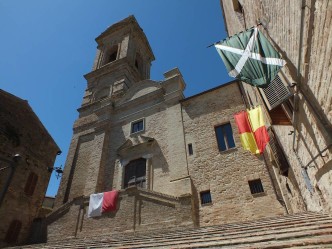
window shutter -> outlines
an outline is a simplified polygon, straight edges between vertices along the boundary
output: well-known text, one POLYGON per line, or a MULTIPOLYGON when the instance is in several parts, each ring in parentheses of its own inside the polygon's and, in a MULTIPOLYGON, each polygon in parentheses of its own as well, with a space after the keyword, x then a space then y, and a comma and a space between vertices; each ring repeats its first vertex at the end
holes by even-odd
POLYGON ((17 220, 13 220, 10 225, 7 231, 6 238, 5 236, 5 240, 7 243, 11 243, 16 242, 21 229, 22 224, 21 221, 17 220))
POLYGON ((268 131, 270 138, 270 139, 269 143, 271 151, 273 155, 273 157, 279 169, 281 174, 285 176, 288 176, 289 165, 287 160, 277 140, 276 139, 274 132, 271 130, 268 131))
POLYGON ((32 172, 30 173, 25 186, 25 190, 24 191, 27 195, 32 196, 35 189, 37 183, 38 177, 35 173, 32 172))
POLYGON ((289 98, 293 95, 285 81, 281 76, 277 75, 275 79, 269 84, 267 88, 260 88, 260 91, 267 106, 269 110, 271 110, 279 105, 289 98))
POLYGON ((126 188, 133 185, 136 185, 140 187, 145 188, 146 176, 146 159, 142 158, 138 158, 140 159, 133 160, 127 165, 125 166, 124 173, 125 174, 124 179, 124 188, 126 188))

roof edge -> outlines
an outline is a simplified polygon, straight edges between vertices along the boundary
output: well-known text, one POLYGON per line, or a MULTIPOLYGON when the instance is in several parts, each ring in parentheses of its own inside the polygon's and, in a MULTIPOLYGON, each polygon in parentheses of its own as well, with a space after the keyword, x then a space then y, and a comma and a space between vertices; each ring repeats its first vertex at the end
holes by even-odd
POLYGON ((61 151, 59 147, 55 141, 46 128, 40 120, 39 118, 33 110, 28 101, 29 100, 25 100, 2 89, 0 89, 0 93, 6 95, 10 98, 14 98, 15 100, 20 102, 28 108, 31 112, 33 117, 40 126, 45 133, 53 143, 54 147, 55 145, 56 150, 61 151))
POLYGON ((228 82, 213 88, 207 90, 191 96, 183 99, 181 100, 180 101, 180 102, 184 102, 191 99, 202 95, 207 93, 212 92, 216 90, 224 87, 235 83, 239 84, 240 83, 239 80, 235 80, 228 82))
POLYGON ((95 39, 95 41, 99 44, 103 38, 109 34, 110 32, 115 31, 125 25, 130 25, 130 24, 137 28, 137 29, 141 34, 144 41, 147 45, 148 49, 151 54, 152 58, 152 61, 155 60, 155 57, 151 47, 147 38, 143 30, 140 26, 137 20, 134 15, 130 15, 122 20, 110 26, 98 36, 95 39))

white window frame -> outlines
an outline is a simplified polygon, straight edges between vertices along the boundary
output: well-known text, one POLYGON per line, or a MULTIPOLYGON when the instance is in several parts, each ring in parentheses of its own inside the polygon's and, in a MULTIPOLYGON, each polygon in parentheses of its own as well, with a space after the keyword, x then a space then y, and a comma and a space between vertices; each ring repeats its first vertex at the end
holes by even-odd
POLYGON ((130 123, 130 133, 131 135, 134 134, 140 133, 145 131, 145 118, 143 118, 135 120, 130 123), (141 122, 142 120, 143 126, 142 130, 141 130, 134 132, 133 131, 133 125, 136 123, 141 122))

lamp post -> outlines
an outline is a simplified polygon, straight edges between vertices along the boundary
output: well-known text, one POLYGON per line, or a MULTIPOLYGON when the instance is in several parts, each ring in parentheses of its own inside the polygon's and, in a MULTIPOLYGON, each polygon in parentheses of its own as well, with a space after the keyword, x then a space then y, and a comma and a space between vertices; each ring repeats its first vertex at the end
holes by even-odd
POLYGON ((9 160, 5 158, 0 158, 0 160, 5 162, 9 163, 9 166, 5 166, 7 167, 0 168, 0 171, 4 170, 8 168, 10 169, 10 171, 3 187, 1 190, 0 195, 0 208, 7 192, 9 186, 13 177, 16 167, 18 163, 21 158, 20 154, 15 154, 12 158, 12 160, 9 160))

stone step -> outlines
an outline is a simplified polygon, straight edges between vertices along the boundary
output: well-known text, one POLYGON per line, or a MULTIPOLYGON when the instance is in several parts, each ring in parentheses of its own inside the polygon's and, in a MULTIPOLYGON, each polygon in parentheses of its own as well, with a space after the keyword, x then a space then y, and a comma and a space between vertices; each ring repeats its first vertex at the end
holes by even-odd
MULTIPOLYGON (((204 233, 198 234, 194 236, 188 236, 184 237, 179 235, 180 236, 170 238, 166 238, 158 239, 159 242, 168 242, 173 241, 175 242, 179 240, 184 241, 190 241, 194 239, 202 239, 220 237, 227 239, 242 238, 254 236, 262 236, 271 234, 286 233, 294 231, 298 231, 317 230, 325 228, 332 228, 332 223, 327 224, 316 224, 306 225, 299 227, 295 227, 283 229, 279 229, 259 230, 252 231, 249 233, 220 233, 204 233)), ((147 239, 138 239, 133 241, 127 240, 129 241, 121 241, 117 242, 113 241, 107 241, 107 240, 99 242, 94 242, 90 241, 91 246, 96 243, 101 246, 105 244, 119 245, 117 244, 125 245, 132 245, 143 244, 155 241, 154 237, 147 239)), ((83 242, 76 244, 85 245, 87 244, 83 242)))
MULTIPOLYGON (((312 249, 317 248, 325 248, 324 245, 329 246, 332 242, 332 236, 316 236, 312 238, 304 238, 300 239, 296 238, 287 240, 274 240, 256 243, 247 244, 241 245, 230 245, 224 246, 216 244, 218 243, 208 245, 203 243, 199 244, 195 244, 195 246, 190 245, 178 247, 170 247, 173 249, 178 249, 201 248, 207 248, 212 249, 210 248, 237 249, 275 249, 296 248, 301 249, 308 248, 312 249)), ((332 247, 326 247, 331 249, 332 247)))
MULTIPOLYGON (((302 218, 304 219, 294 221, 292 220, 285 222, 279 222, 262 224, 261 226, 257 226, 262 223, 248 223, 248 226, 244 226, 240 224, 231 224, 218 226, 198 228, 194 229, 178 230, 173 230, 169 232, 165 233, 162 231, 155 235, 155 233, 150 233, 134 235, 130 235, 118 236, 116 234, 118 240, 124 240, 126 241, 131 240, 155 238, 171 237, 173 235, 177 236, 180 234, 183 236, 205 232, 209 232, 212 233, 217 232, 222 232, 234 230, 242 230, 246 231, 246 230, 255 228, 274 227, 284 227, 287 225, 291 226, 295 225, 299 225, 303 223, 307 223, 308 221, 313 220, 309 217, 302 218)), ((96 237, 93 239, 104 238, 110 236, 104 233, 104 235, 96 237)), ((315 218, 314 220, 315 222, 327 219, 323 218, 315 218)), ((327 216, 328 220, 332 221, 332 218, 327 216)))
MULTIPOLYGON (((272 231, 284 229, 292 230, 297 229, 300 227, 306 227, 303 229, 307 229, 309 225, 310 226, 317 225, 321 225, 325 228, 324 224, 332 224, 332 220, 327 221, 323 220, 315 220, 315 222, 302 222, 301 224, 281 225, 269 227, 249 227, 244 230, 232 229, 234 230, 222 230, 224 229, 211 231, 205 232, 207 231, 201 231, 200 229, 196 229, 196 232, 184 233, 173 233, 171 234, 167 233, 163 235, 155 236, 146 236, 142 237, 140 236, 132 238, 124 239, 118 241, 129 243, 136 243, 142 240, 146 241, 158 239, 163 240, 168 240, 176 239, 180 236, 182 239, 189 238, 196 236, 200 237, 204 236, 205 237, 211 237, 222 234, 224 237, 232 235, 244 236, 241 234, 245 234, 245 236, 250 233, 250 234, 264 230, 268 230, 272 231)), ((99 241, 105 243, 111 242, 116 243, 117 241, 111 238, 107 239, 108 238, 99 241)))
MULTIPOLYGON (((255 222, 237 223, 233 223, 224 225, 195 228, 188 229, 184 230, 183 229, 179 230, 173 230, 169 232, 167 232, 167 235, 173 234, 180 234, 178 233, 187 234, 191 232, 189 231, 193 231, 194 233, 198 231, 204 231, 208 232, 224 230, 237 229, 243 228, 252 227, 260 225, 265 226, 265 224, 269 225, 282 224, 290 224, 285 221, 281 221, 277 219, 275 222, 263 222, 259 221, 255 222)), ((291 222, 294 224, 300 224, 300 221, 306 221, 314 219, 324 220, 325 216, 323 217, 318 217, 320 216, 312 218, 310 217, 304 217, 300 219, 295 220, 295 221, 291 219, 286 221, 291 222)), ((137 237, 143 238, 143 237, 147 238, 150 237, 156 233, 149 233, 145 234, 139 235, 141 234, 137 234, 134 236, 129 236, 127 235, 124 237, 128 239, 132 237, 138 238, 137 237)), ((328 219, 332 220, 332 218, 328 216, 325 217, 328 219)), ((160 236, 161 236, 160 232, 156 234, 160 236)), ((108 235, 102 235, 102 237, 106 236, 108 235)))
MULTIPOLYGON (((60 248, 67 245, 72 246, 73 243, 78 246, 83 246, 89 245, 91 246, 98 245, 100 246, 112 244, 113 245, 124 244, 128 245, 146 243, 152 240, 159 239, 160 242, 167 241, 177 241, 179 238, 184 241, 193 239, 195 235, 189 236, 183 236, 179 235, 173 235, 173 239, 164 235, 161 239, 159 238, 154 238, 152 235, 149 239, 143 238, 139 238, 127 240, 122 240, 122 241, 111 239, 106 239, 98 241, 97 242, 94 238, 93 241, 89 240, 89 244, 85 241, 79 240, 73 240, 64 244, 63 240, 62 243, 52 244, 51 247, 46 246, 45 248, 58 247, 60 248)), ((255 230, 250 233, 246 232, 245 236, 241 234, 243 232, 231 232, 227 231, 227 234, 223 231, 211 233, 199 233, 197 236, 200 238, 211 238, 222 235, 224 239, 231 235, 234 237, 241 237, 259 235, 272 233, 283 232, 287 232, 293 230, 307 230, 311 228, 313 229, 317 229, 317 222, 309 227, 310 224, 303 224, 304 228, 300 227, 297 225, 293 225, 292 227, 284 228, 284 230, 274 231, 277 229, 271 229, 266 232, 258 232, 261 230, 255 230)), ((328 225, 324 226, 320 226, 320 228, 329 227, 328 225)), ((324 224, 321 220, 318 224, 324 224)))
POLYGON ((303 213, 301 214, 290 215, 279 217, 263 218, 258 220, 226 224, 222 225, 197 228, 180 228, 169 230, 149 231, 136 233, 114 234, 104 234, 88 238, 75 238, 64 240, 53 241, 46 244, 41 244, 25 246, 20 248, 60 249, 73 248, 81 249, 86 248, 96 249, 99 248, 156 248, 313 248, 326 248, 324 247, 319 247, 320 243, 328 246, 332 244, 332 217, 326 214, 312 213, 303 213))
MULTIPOLYGON (((313 231, 313 229, 308 229, 308 231, 304 231, 290 232, 288 231, 276 233, 277 232, 273 232, 269 234, 262 234, 248 235, 248 238, 240 237, 226 238, 222 236, 211 238, 205 237, 207 238, 186 238, 188 239, 179 238, 176 240, 171 241, 167 240, 163 241, 162 240, 152 241, 144 241, 133 243, 120 243, 98 244, 80 245, 83 246, 89 246, 89 248, 118 248, 124 247, 129 248, 156 247, 161 245, 164 246, 171 246, 183 244, 194 243, 199 243, 203 242, 206 243, 211 241, 222 240, 227 244, 231 242, 235 244, 236 240, 240 240, 240 243, 243 243, 247 239, 251 240, 254 237, 258 238, 259 240, 264 239, 270 240, 271 238, 266 235, 276 236, 288 238, 296 235, 307 236, 314 234, 332 234, 332 228, 328 229, 317 228, 319 231, 313 231)), ((297 229, 300 230, 302 229, 297 229)))
MULTIPOLYGON (((125 247, 134 246, 135 249, 137 246, 142 247, 144 244, 144 247, 151 247, 151 246, 155 247, 157 245, 152 241, 138 241, 131 245, 130 244, 123 242, 125 243, 120 243, 120 245, 117 243, 109 243, 102 245, 103 244, 94 243, 90 243, 83 245, 82 244, 78 245, 75 242, 76 246, 80 246, 83 247, 88 246, 92 248, 102 248, 106 247, 106 248, 112 245, 112 247, 127 246, 125 247)), ((177 238, 179 239, 172 242, 171 244, 177 243, 177 241, 180 240, 181 242, 179 243, 189 243, 186 241, 190 241, 189 242, 194 240, 194 238, 182 239, 184 238, 177 238)), ((170 242, 169 240, 165 241, 164 241, 158 240, 158 243, 162 243, 163 245, 171 243, 170 242)), ((236 238, 228 238, 222 237, 222 239, 227 240, 233 239, 234 240, 236 238)), ((256 234, 256 236, 262 235, 261 237, 267 234, 256 234)), ((207 236, 206 238, 200 240, 206 241, 207 240, 207 236)), ((72 245, 68 245, 70 249, 72 246, 72 245)), ((274 232, 272 232, 272 234, 277 234, 274 232)), ((297 229, 300 230, 302 229, 297 229)), ((284 231, 287 232, 289 231, 284 231)))
MULTIPOLYGON (((273 233, 284 232, 292 231, 313 229, 326 228, 331 227, 331 225, 326 225, 321 221, 310 225, 310 223, 300 226, 294 225, 291 227, 284 228, 283 230, 278 229, 280 231, 275 231, 276 229, 270 229, 267 231, 263 231, 260 229, 252 230, 249 234, 248 231, 244 234, 244 236, 242 232, 229 232, 228 230, 226 234, 224 231, 209 233, 198 233, 194 235, 181 236, 180 234, 176 235, 176 234, 171 237, 169 236, 164 236, 160 238, 156 238, 152 236, 149 238, 139 238, 127 240, 116 240, 109 238, 110 239, 105 239, 98 241, 89 239, 89 242, 84 241, 80 240, 73 240, 70 242, 68 242, 69 245, 73 243, 78 246, 82 246, 91 245, 91 246, 98 245, 102 246, 104 244, 111 244, 115 245, 119 244, 124 244, 128 245, 145 243, 150 241, 154 241, 155 239, 159 239, 159 241, 176 241, 180 239, 184 241, 187 240, 191 240, 194 238, 211 238, 221 236, 226 239, 230 237, 234 238, 237 237, 241 237, 261 235, 273 233), (320 224, 320 226, 317 225, 320 224)), ((53 244, 53 246, 65 246, 66 243, 63 242, 59 244, 53 244)))
POLYGON ((323 245, 314 245, 300 246, 290 247, 290 249, 330 249, 332 248, 332 244, 327 244, 323 245))
MULTIPOLYGON (((140 239, 145 238, 143 239, 156 238, 171 238, 174 236, 180 236, 178 235, 187 236, 194 236, 195 234, 210 233, 208 234, 221 233, 231 233, 229 232, 245 233, 249 231, 261 229, 276 228, 280 228, 295 227, 312 223, 312 221, 305 220, 307 221, 298 222, 274 224, 268 224, 260 226, 255 226, 239 227, 231 229, 232 228, 225 229, 224 227, 213 229, 205 230, 197 229, 189 232, 183 231, 184 232, 171 233, 167 233, 163 235, 153 236, 138 236, 134 238, 127 239, 127 240, 136 239, 140 239)), ((315 219, 314 222, 317 223, 331 223, 332 219, 327 220, 323 218, 324 219, 315 219)))
MULTIPOLYGON (((255 221, 248 221, 240 223, 233 223, 222 225, 203 227, 199 228, 202 231, 212 231, 218 229, 231 229, 244 227, 247 225, 251 227, 255 225, 262 224, 271 224, 280 223, 297 220, 296 221, 312 219, 317 218, 324 218, 322 217, 330 218, 328 215, 324 214, 310 212, 308 213, 303 213, 291 215, 266 218, 255 221)), ((119 239, 127 239, 141 237, 151 237, 151 235, 160 235, 161 232, 157 230, 153 231, 141 232, 130 233, 126 233, 125 235, 119 233, 115 234, 119 239)), ((190 231, 197 232, 197 228, 186 228, 185 231, 182 227, 181 229, 173 229, 166 234, 177 233, 181 233, 186 234, 190 231)), ((109 236, 108 234, 103 234, 94 238, 101 238, 109 236)), ((52 241, 52 243, 56 243, 58 241, 52 241)), ((60 241, 62 240, 57 240, 60 241)))

